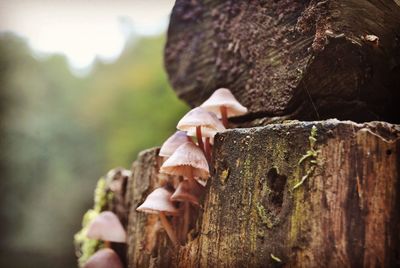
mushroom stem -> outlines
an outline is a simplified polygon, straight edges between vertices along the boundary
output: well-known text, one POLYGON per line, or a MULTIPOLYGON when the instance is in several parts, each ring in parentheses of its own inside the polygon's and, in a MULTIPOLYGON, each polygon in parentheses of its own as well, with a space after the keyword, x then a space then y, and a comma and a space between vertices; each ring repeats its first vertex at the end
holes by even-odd
POLYGON ((188 201, 185 201, 184 204, 184 216, 183 231, 183 241, 185 244, 187 236, 189 231, 189 227, 190 211, 190 205, 188 201))
POLYGON ((205 144, 205 155, 207 159, 208 163, 212 162, 211 161, 211 153, 210 138, 208 137, 206 137, 205 144))
POLYGON ((204 152, 205 151, 204 149, 204 145, 202 139, 201 126, 196 126, 196 136, 199 148, 204 152))
POLYGON ((227 107, 225 106, 220 106, 220 111, 222 119, 222 122, 225 128, 228 128, 228 122, 227 111, 227 107))
POLYGON ((161 223, 166 231, 168 236, 174 245, 175 246, 179 245, 178 244, 177 238, 175 233, 171 225, 166 217, 165 213, 164 212, 160 212, 159 215, 161 223))
POLYGON ((104 245, 104 248, 111 248, 111 244, 110 241, 103 240, 105 241, 103 241, 104 245))

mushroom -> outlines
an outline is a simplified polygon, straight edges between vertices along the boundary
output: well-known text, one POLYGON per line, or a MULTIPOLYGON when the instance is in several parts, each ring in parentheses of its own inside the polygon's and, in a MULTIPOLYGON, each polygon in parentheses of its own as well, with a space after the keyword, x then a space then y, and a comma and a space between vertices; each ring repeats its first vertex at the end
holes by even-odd
POLYGON ((123 264, 118 256, 112 249, 108 248, 105 248, 98 251, 89 258, 83 267, 84 268, 123 268, 123 264))
MULTIPOLYGON (((189 181, 194 179, 196 177, 207 179, 209 176, 209 167, 206 159, 204 155, 200 149, 191 142, 186 142, 176 149, 176 150, 166 161, 160 168, 160 172, 165 173, 172 175, 178 175, 186 177, 189 181)), ((184 225, 182 233, 185 235, 188 233, 189 226, 190 212, 190 208, 189 203, 187 200, 183 202, 184 204, 184 225)), ((188 182, 191 183, 193 186, 193 182, 188 182)))
POLYGON ((170 239, 175 246, 179 244, 177 240, 176 235, 171 225, 165 215, 178 215, 179 211, 173 204, 170 199, 171 195, 173 194, 164 188, 158 188, 151 192, 147 197, 143 204, 139 206, 136 210, 142 212, 154 214, 158 214, 162 225, 167 233, 170 239))
MULTIPOLYGON (((178 123, 177 126, 178 130, 187 131, 189 135, 196 135, 199 146, 202 151, 205 152, 204 143, 203 145, 202 136, 209 137, 214 137, 217 132, 221 132, 225 130, 225 128, 220 122, 217 117, 214 113, 208 112, 204 109, 200 107, 197 107, 188 112, 178 123)), ((209 155, 206 155, 209 161, 209 155)))
MULTIPOLYGON (((202 135, 206 137, 203 137, 204 151, 205 154, 209 163, 210 163, 211 159, 211 156, 212 146, 214 143, 214 137, 216 133, 213 133, 213 135, 208 135, 210 136, 209 138, 207 134, 204 135, 202 135)), ((196 134, 194 132, 190 131, 187 134, 190 136, 195 136, 196 134)), ((216 115, 214 114, 213 114, 214 116, 216 115)))
POLYGON ((89 226, 87 231, 86 236, 91 239, 95 239, 104 241, 105 247, 108 248, 110 247, 110 242, 126 243, 126 233, 124 229, 117 216, 113 212, 109 211, 105 211, 100 213, 97 217, 93 219, 89 226))
POLYGON ((180 182, 177 188, 170 198, 173 201, 178 201, 183 202, 187 201, 196 206, 199 206, 199 199, 202 195, 204 192, 204 187, 199 183, 196 180, 190 179, 186 180, 184 180, 180 182))
POLYGON ((173 201, 183 202, 184 206, 184 214, 183 225, 182 236, 181 238, 183 242, 186 240, 186 236, 189 230, 190 222, 190 203, 196 207, 200 207, 199 199, 204 192, 204 187, 200 183, 193 179, 187 179, 182 181, 181 181, 173 194, 170 199, 173 201))
POLYGON ((248 109, 239 103, 229 89, 223 88, 218 89, 202 104, 200 106, 208 111, 213 112, 218 115, 219 118, 222 118, 222 121, 225 127, 228 127, 228 117, 239 116, 247 113, 248 109))
POLYGON ((184 143, 189 141, 188 137, 184 131, 177 131, 165 141, 161 147, 158 155, 166 158, 170 157, 177 148, 184 143))
POLYGON ((191 179, 195 177, 199 177, 205 179, 209 178, 209 167, 206 159, 204 155, 200 149, 191 142, 186 142, 177 148, 175 152, 164 162, 160 169, 160 172, 168 174, 173 175, 183 176, 191 179))

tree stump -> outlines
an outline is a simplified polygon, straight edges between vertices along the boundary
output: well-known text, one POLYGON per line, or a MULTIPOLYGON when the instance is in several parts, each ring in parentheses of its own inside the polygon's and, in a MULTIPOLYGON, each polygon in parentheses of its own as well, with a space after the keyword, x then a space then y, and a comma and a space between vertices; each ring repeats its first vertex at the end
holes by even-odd
POLYGON ((373 0, 369 1, 349 0, 316 0, 304 1, 282 0, 278 1, 266 0, 237 1, 229 0, 177 0, 172 12, 165 52, 165 65, 171 82, 178 96, 193 106, 201 104, 216 88, 225 87, 231 89, 236 97, 242 104, 250 109, 250 113, 236 122, 250 126, 264 124, 271 121, 276 116, 301 120, 317 120, 335 118, 360 122, 378 120, 400 123, 400 110, 397 106, 400 101, 400 5, 392 0, 373 0), (250 119, 259 119, 250 123, 250 119))
POLYGON ((215 142, 212 174, 203 206, 204 210, 197 223, 198 228, 192 231, 192 240, 185 246, 174 249, 157 222, 157 217, 136 212, 136 208, 158 184, 157 173, 158 165, 155 148, 142 154, 133 166, 133 175, 128 182, 129 217, 128 230, 128 267, 273 267, 277 266, 298 267, 392 267, 400 265, 400 126, 379 122, 359 124, 348 121, 328 120, 316 122, 291 122, 246 129, 233 129, 217 135, 215 142))

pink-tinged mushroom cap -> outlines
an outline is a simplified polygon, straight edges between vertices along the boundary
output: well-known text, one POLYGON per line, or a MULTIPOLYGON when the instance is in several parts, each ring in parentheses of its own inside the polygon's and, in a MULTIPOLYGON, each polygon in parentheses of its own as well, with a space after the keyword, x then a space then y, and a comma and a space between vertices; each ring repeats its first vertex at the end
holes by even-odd
POLYGON ((196 180, 192 179, 187 179, 189 180, 184 180, 180 183, 175 191, 171 197, 172 202, 173 201, 178 201, 182 202, 186 201, 198 206, 199 204, 199 199, 202 195, 204 192, 204 187, 197 182, 196 180))
POLYGON ((98 251, 93 255, 89 258, 83 267, 86 268, 123 268, 123 265, 117 254, 111 249, 109 248, 105 248, 98 251))
POLYGON ((125 243, 126 241, 126 233, 117 216, 113 212, 109 211, 104 211, 97 216, 90 224, 88 228, 87 234, 87 238, 114 242, 125 243))
POLYGON ((188 138, 185 132, 183 131, 176 131, 175 133, 164 142, 160 150, 159 155, 160 156, 164 157, 168 157, 172 155, 177 148, 184 143, 188 141, 188 138))
POLYGON ((211 113, 200 107, 197 107, 188 112, 178 123, 177 128, 182 131, 187 131, 190 136, 196 133, 196 127, 201 127, 201 131, 203 136, 208 137, 214 137, 217 132, 222 132, 226 129, 221 122, 220 122, 215 114, 211 113))
POLYGON ((218 89, 200 106, 210 112, 216 113, 218 117, 221 118, 220 107, 224 105, 227 109, 227 117, 239 116, 247 113, 248 109, 239 103, 229 89, 223 88, 218 89))
POLYGON ((209 167, 206 159, 202 151, 197 146, 190 142, 186 142, 179 147, 163 164, 160 169, 160 172, 169 174, 174 175, 183 176, 189 178, 199 177, 205 179, 209 178, 209 167))
POLYGON ((170 199, 170 198, 172 194, 167 190, 163 188, 158 188, 153 191, 153 192, 149 194, 143 204, 139 206, 136 210, 142 212, 154 214, 160 214, 158 213, 163 212, 167 215, 176 215, 180 212, 179 211, 173 204, 170 199))

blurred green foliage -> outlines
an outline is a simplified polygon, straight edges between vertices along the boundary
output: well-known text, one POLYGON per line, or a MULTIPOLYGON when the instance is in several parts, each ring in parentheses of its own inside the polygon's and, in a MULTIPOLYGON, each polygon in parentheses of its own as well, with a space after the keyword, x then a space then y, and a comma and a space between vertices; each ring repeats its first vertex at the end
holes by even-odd
POLYGON ((70 71, 66 58, 60 55, 45 56, 33 54, 24 40, 10 34, 2 34, 0 38, 0 109, 1 113, 0 138, 0 167, 3 175, 0 184, 0 218, 2 222, 0 246, 0 267, 72 267, 76 265, 72 241, 74 233, 80 229, 81 217, 91 204, 97 179, 113 167, 122 166, 129 168, 139 151, 160 144, 174 131, 176 123, 188 108, 178 100, 173 91, 169 88, 162 64, 163 37, 142 38, 129 41, 119 59, 113 63, 96 62, 90 74, 84 77, 76 77, 70 71))

